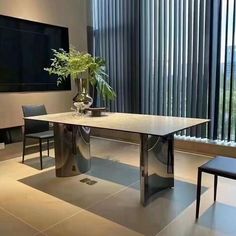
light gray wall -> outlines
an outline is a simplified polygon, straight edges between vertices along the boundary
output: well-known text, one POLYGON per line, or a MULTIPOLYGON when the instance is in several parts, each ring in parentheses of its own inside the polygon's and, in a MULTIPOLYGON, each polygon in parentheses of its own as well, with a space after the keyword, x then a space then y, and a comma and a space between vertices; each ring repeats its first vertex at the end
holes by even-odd
MULTIPOLYGON (((0 0, 0 14, 45 23, 67 27, 69 28, 69 33, 70 43, 77 47, 81 51, 87 51, 87 12, 87 0, 0 0)), ((46 92, 34 92, 12 93, 0 93, 0 128, 3 128, 19 126, 23 124, 22 117, 21 105, 26 104, 45 104, 48 112, 50 113, 68 111, 72 105, 72 99, 76 92, 74 84, 72 82, 72 91, 46 92)))

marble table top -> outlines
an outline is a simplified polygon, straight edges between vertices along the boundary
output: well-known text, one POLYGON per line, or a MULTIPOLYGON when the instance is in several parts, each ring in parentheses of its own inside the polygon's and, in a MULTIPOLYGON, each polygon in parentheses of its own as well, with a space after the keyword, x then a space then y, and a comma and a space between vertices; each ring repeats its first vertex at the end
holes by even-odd
POLYGON ((85 115, 81 116, 76 115, 75 112, 67 112, 65 113, 60 113, 44 115, 40 116, 26 117, 25 119, 37 120, 42 121, 48 121, 54 123, 59 123, 85 126, 93 128, 101 128, 106 129, 123 131, 136 133, 156 135, 163 136, 177 132, 191 127, 209 122, 210 120, 206 119, 190 118, 175 117, 167 116, 145 115, 141 114, 117 113, 105 112, 102 116, 98 117, 92 117, 89 112, 85 115))

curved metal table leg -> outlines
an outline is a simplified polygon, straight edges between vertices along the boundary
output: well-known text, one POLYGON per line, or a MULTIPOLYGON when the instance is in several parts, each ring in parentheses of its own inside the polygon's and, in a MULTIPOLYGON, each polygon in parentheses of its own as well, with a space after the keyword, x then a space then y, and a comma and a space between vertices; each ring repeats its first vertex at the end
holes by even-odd
POLYGON ((91 165, 90 148, 90 128, 82 126, 69 125, 65 124, 58 123, 54 123, 55 160, 56 176, 59 177, 65 177, 78 175, 86 172, 90 169, 91 165))
POLYGON ((174 137, 173 135, 169 135, 165 137, 153 136, 149 136, 145 134, 140 134, 141 143, 140 148, 140 191, 140 195, 141 203, 145 206, 155 195, 157 193, 165 189, 170 188, 174 186, 174 155, 173 150, 174 137))

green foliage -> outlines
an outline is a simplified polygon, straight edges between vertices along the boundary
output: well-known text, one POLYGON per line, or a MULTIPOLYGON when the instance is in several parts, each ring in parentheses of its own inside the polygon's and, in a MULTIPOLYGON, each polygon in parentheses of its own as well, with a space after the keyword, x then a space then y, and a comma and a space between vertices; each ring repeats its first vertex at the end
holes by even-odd
POLYGON ((99 93, 102 94, 103 99, 113 100, 116 96, 116 94, 109 84, 107 82, 108 76, 106 73, 105 62, 103 59, 99 58, 94 58, 93 56, 93 63, 90 65, 89 70, 89 75, 91 84, 96 87, 99 93))
POLYGON ((58 76, 58 85, 70 75, 72 79, 76 80, 77 79, 81 78, 83 74, 85 74, 91 85, 96 87, 98 91, 102 96, 105 101, 106 97, 109 100, 113 100, 116 96, 116 94, 107 81, 109 76, 106 73, 105 62, 103 59, 95 57, 87 53, 82 53, 76 50, 75 48, 71 47, 69 52, 64 51, 66 50, 60 49, 58 50, 52 49, 54 57, 52 58, 52 62, 49 68, 44 68, 44 70, 49 72, 50 75, 53 74, 58 76))

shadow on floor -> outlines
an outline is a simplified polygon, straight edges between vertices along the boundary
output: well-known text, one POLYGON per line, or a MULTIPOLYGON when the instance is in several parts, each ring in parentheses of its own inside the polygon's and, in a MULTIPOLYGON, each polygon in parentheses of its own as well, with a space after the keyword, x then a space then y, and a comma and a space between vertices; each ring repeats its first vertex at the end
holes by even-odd
MULTIPOLYGON (((19 180, 20 182, 74 205, 87 210, 112 221, 127 227, 137 232, 147 235, 155 235, 159 232, 186 208, 195 201, 196 190, 196 186, 190 183, 177 180, 175 182, 175 188, 163 191, 158 194, 158 198, 145 207, 140 204, 139 177, 139 168, 110 160, 96 158, 92 158, 92 169, 88 173, 81 175, 72 177, 60 178, 55 178, 55 170, 51 170, 29 177, 19 180), (85 178, 89 178, 98 182, 93 185, 88 185, 79 181, 85 178)), ((204 187, 202 193, 207 190, 204 187)))
MULTIPOLYGON (((21 157, 22 155, 23 144, 22 142, 18 142, 18 143, 7 144, 5 148, 6 149, 0 150, 0 161, 2 161, 9 160, 14 158, 21 157)), ((38 144, 31 146, 27 146, 26 151, 26 159, 28 154, 38 153, 39 149, 38 144)), ((43 151, 47 150, 47 146, 46 143, 43 143, 42 147, 43 151)), ((53 148, 54 146, 54 145, 51 141, 50 143, 50 148, 53 148)), ((32 142, 31 144, 33 144, 32 142)))
POLYGON ((197 223, 199 225, 221 233, 224 235, 236 235, 236 207, 231 206, 218 202, 216 202, 201 215, 197 223))
MULTIPOLYGON (((38 170, 40 170, 40 158, 38 157, 34 158, 26 159, 25 160, 23 164, 27 165, 38 170)), ((47 156, 43 156, 43 169, 49 168, 55 165, 55 158, 53 157, 47 156)))
POLYGON ((90 172, 89 170, 86 174, 87 175, 108 181, 126 186, 128 186, 135 182, 139 181, 139 168, 126 164, 115 161, 108 159, 106 159, 94 157, 92 159, 90 172))

